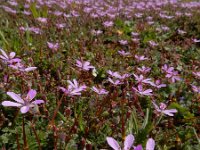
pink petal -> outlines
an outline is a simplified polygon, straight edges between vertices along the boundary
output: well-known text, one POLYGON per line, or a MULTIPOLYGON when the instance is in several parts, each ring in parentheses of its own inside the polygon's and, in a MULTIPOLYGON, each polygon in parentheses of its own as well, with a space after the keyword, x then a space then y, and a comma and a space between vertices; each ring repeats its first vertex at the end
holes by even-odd
POLYGON ((47 42, 48 47, 51 49, 53 48, 53 44, 49 42, 47 42))
POLYGON ((155 141, 151 138, 149 138, 146 144, 146 150, 154 150, 155 146, 155 141))
POLYGON ((74 87, 72 81, 68 80, 67 79, 68 84, 73 87, 74 87))
POLYGON ((160 109, 156 103, 152 101, 152 103, 157 111, 160 110, 160 109))
POLYGON ((94 92, 99 93, 99 89, 97 89, 97 88, 93 86, 92 88, 91 88, 94 92))
POLYGON ((152 90, 150 89, 148 89, 144 91, 143 94, 148 94, 153 95, 151 94, 152 90))
POLYGON ((113 148, 115 150, 121 150, 121 149, 118 143, 115 139, 111 137, 107 137, 106 139, 108 144, 109 144, 109 146, 113 148))
POLYGON ((113 85, 114 83, 114 81, 110 78, 108 78, 108 82, 109 80, 113 85))
POLYGON ((171 110, 166 110, 162 111, 163 113, 170 116, 174 116, 173 112, 174 113, 177 113, 177 110, 175 109, 169 109, 171 110))
POLYGON ((81 93, 79 93, 83 90, 78 88, 77 89, 73 89, 75 90, 70 91, 70 95, 81 95, 81 93))
POLYGON ((11 63, 17 63, 21 62, 21 59, 17 58, 13 58, 15 59, 12 59, 8 62, 11 63))
POLYGON ((31 89, 31 91, 30 89, 27 95, 27 98, 31 101, 36 95, 37 94, 36 90, 31 89))
POLYGON ((0 55, 0 57, 1 59, 6 60, 8 58, 3 57, 5 56, 0 55))
POLYGON ((32 71, 38 68, 36 67, 29 67, 24 70, 27 72, 32 71))
POLYGON ((8 57, 4 50, 0 49, 1 52, 4 57, 8 59, 8 57))
POLYGON ((66 88, 62 87, 57 87, 65 93, 69 92, 68 91, 66 88))
POLYGON ((36 100, 31 103, 33 104, 39 104, 44 103, 44 100, 36 100))
POLYGON ((9 55, 11 59, 15 57, 16 53, 15 52, 11 52, 9 55))
POLYGON ((134 147, 134 150, 143 150, 142 145, 138 145, 135 149, 134 147))
POLYGON ((139 79, 139 78, 140 77, 135 74, 133 74, 137 81, 139 79))
POLYGON ((128 134, 130 135, 126 136, 124 143, 124 150, 129 150, 132 146, 134 142, 134 136, 132 134, 128 134))
POLYGON ((84 62, 83 66, 85 67, 90 65, 90 62, 86 62, 88 61, 84 62))
POLYGON ((24 104, 24 100, 18 95, 13 92, 7 92, 7 96, 8 95, 13 99, 18 102, 24 104))
POLYGON ((142 85, 140 83, 138 86, 138 91, 140 91, 140 93, 143 89, 142 85))
POLYGON ((78 83, 76 79, 73 79, 73 80, 75 87, 73 88, 78 88, 78 83))
POLYGON ((82 62, 78 60, 76 60, 76 64, 77 62, 76 66, 81 67, 82 67, 82 62))
POLYGON ((135 87, 132 87, 133 90, 139 92, 135 87))
POLYGON ((18 107, 22 106, 22 104, 9 101, 4 101, 3 100, 2 105, 5 106, 18 107))
POLYGON ((24 106, 20 108, 21 113, 24 114, 28 112, 29 110, 29 106, 24 106))

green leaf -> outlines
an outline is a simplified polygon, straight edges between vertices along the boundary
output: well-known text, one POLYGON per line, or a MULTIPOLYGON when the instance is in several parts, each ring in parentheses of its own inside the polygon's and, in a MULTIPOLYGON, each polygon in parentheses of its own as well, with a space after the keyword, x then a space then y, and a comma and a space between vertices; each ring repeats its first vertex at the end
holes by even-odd
POLYGON ((39 17, 39 13, 36 8, 36 3, 31 3, 30 8, 31 11, 34 17, 34 18, 38 18, 39 17))
POLYGON ((130 118, 128 122, 128 128, 127 128, 129 133, 132 133, 133 130, 136 134, 139 132, 138 124, 138 120, 137 119, 135 110, 133 110, 130 118))
POLYGON ((190 113, 188 109, 184 107, 183 107, 177 103, 171 103, 171 106, 170 104, 169 108, 173 108, 177 109, 179 114, 180 114, 186 119, 190 119, 194 117, 194 114, 190 113))
POLYGON ((149 108, 147 108, 146 111, 145 119, 142 125, 142 129, 145 129, 146 125, 147 126, 149 119, 149 108))

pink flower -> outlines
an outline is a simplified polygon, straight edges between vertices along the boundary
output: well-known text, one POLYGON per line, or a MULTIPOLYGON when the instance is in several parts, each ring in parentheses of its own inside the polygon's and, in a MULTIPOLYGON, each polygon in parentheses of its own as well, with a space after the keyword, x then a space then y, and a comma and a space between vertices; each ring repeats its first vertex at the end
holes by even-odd
POLYGON ((37 69, 37 67, 27 67, 27 68, 20 62, 10 65, 7 65, 10 67, 16 70, 23 72, 28 72, 33 71, 37 69))
POLYGON ((31 89, 31 91, 30 89, 26 97, 24 98, 23 99, 20 95, 13 93, 15 92, 7 92, 7 96, 8 94, 12 99, 16 101, 17 102, 7 101, 3 101, 2 104, 3 106, 8 107, 6 106, 11 107, 19 107, 22 114, 23 114, 27 113, 30 109, 31 108, 38 104, 44 103, 44 101, 42 100, 38 100, 32 101, 35 96, 36 96, 37 92, 35 90, 31 89))
POLYGON ((124 79, 129 77, 131 75, 129 74, 125 74, 121 75, 117 72, 113 72, 110 70, 108 70, 107 73, 113 77, 117 78, 121 80, 125 80, 124 79))
POLYGON ((139 84, 137 88, 133 87, 132 88, 133 90, 137 92, 141 95, 149 96, 154 95, 152 93, 152 89, 143 90, 143 88, 141 84, 139 84))
POLYGON ((192 85, 191 84, 192 88, 193 91, 198 93, 199 95, 200 93, 200 87, 194 86, 196 85, 192 85))
POLYGON ((76 79, 73 79, 73 81, 68 80, 67 83, 68 81, 68 85, 69 84, 67 89, 63 87, 59 87, 59 89, 63 91, 66 95, 72 96, 81 95, 81 92, 85 90, 86 90, 87 87, 84 85, 79 85, 76 79))
POLYGON ((178 34, 182 35, 188 33, 186 31, 178 29, 178 34))
POLYGON ((20 27, 19 30, 22 31, 28 31, 32 32, 36 34, 41 34, 42 32, 43 31, 39 28, 35 27, 25 27, 27 28, 23 27, 20 27))
POLYGON ((56 16, 60 16, 64 13, 60 11, 55 11, 51 14, 54 14, 56 16))
POLYGON ((131 54, 130 52, 126 52, 123 50, 117 52, 119 53, 119 54, 123 56, 127 56, 131 54))
POLYGON ((9 1, 8 3, 13 6, 17 6, 19 4, 15 1, 9 1))
POLYGON ((145 79, 143 75, 139 75, 139 76, 135 74, 133 74, 135 78, 136 79, 138 84, 144 83, 148 84, 152 84, 151 79, 149 78, 145 79))
POLYGON ((69 83, 68 88, 69 89, 80 89, 82 91, 86 89, 87 87, 84 85, 79 86, 81 85, 79 85, 76 79, 73 79, 73 81, 68 80, 67 82, 69 83))
POLYGON ((94 85, 91 89, 95 92, 100 95, 106 95, 110 92, 106 91, 108 90, 96 88, 94 85))
POLYGON ((5 63, 10 67, 17 70, 24 72, 27 72, 37 69, 37 67, 31 67, 25 68, 23 64, 21 63, 21 59, 17 58, 14 58, 16 54, 15 52, 12 52, 8 55, 6 54, 4 50, 0 49, 0 50, 2 54, 1 56, 0 54, 0 57, 3 61, 5 63))
POLYGON ((119 85, 124 83, 119 80, 115 80, 115 81, 110 78, 108 78, 108 81, 112 83, 114 85, 119 85))
POLYGON ((158 105, 154 102, 152 102, 157 112, 162 113, 169 116, 174 116, 173 112, 174 113, 177 113, 177 110, 175 109, 171 109, 167 110, 166 107, 167 107, 165 103, 160 103, 160 104, 159 108, 158 105))
POLYGON ((198 72, 192 72, 195 76, 200 78, 200 71, 198 72))
POLYGON ((54 52, 56 52, 58 50, 59 46, 59 44, 57 43, 53 43, 47 42, 47 45, 49 48, 50 49, 54 52))
POLYGON ((22 13, 25 15, 29 15, 28 16, 32 14, 30 13, 32 12, 24 10, 22 13))
POLYGON ((163 87, 166 87, 166 84, 161 84, 160 80, 156 80, 155 83, 151 84, 153 86, 159 89, 163 87))
POLYGON ((21 61, 22 60, 18 58, 14 58, 16 54, 15 52, 11 52, 8 56, 4 50, 0 49, 0 50, 2 54, 1 56, 0 54, 0 57, 3 61, 4 62, 7 64, 17 63, 21 61))
MULTIPOLYGON (((124 143, 124 147, 123 150, 130 150, 133 144, 135 139, 133 135, 132 134, 128 134, 130 135, 126 136, 124 143)), ((121 148, 118 143, 115 139, 111 137, 107 137, 106 139, 109 146, 112 147, 113 150, 121 150, 121 148)))
POLYGON ((62 29, 66 27, 66 24, 64 23, 57 23, 56 26, 58 29, 62 29))
POLYGON ((177 71, 173 71, 175 72, 169 73, 167 74, 166 77, 171 79, 172 83, 175 83, 176 81, 180 81, 181 79, 179 76, 177 71))
POLYGON ((38 16, 37 20, 42 23, 47 23, 47 18, 39 17, 38 16))
POLYGON ((171 79, 172 84, 173 83, 177 81, 175 80, 180 81, 181 80, 180 76, 179 76, 177 71, 174 71, 174 67, 167 67, 169 66, 165 64, 162 68, 162 70, 166 72, 166 76, 164 76, 168 78, 171 79))
POLYGON ((99 30, 92 30, 91 32, 92 34, 97 36, 103 33, 103 31, 99 30))
POLYGON ((135 58, 139 61, 147 60, 149 59, 144 56, 135 55, 135 58))
POLYGON ((102 24, 106 27, 112 27, 114 25, 113 21, 106 21, 102 24))
POLYGON ((151 69, 151 68, 143 66, 141 68, 137 68, 137 70, 144 74, 148 73, 151 69))
POLYGON ((131 34, 134 38, 135 37, 139 36, 139 33, 135 32, 131 32, 131 34))
POLYGON ((118 42, 122 45, 127 45, 128 43, 128 41, 126 40, 121 40, 118 42))
POLYGON ((111 76, 117 78, 121 77, 119 76, 121 75, 117 72, 114 72, 110 70, 108 70, 107 73, 111 76))
POLYGON ((85 71, 89 71, 90 69, 94 69, 95 67, 89 64, 91 63, 87 61, 83 62, 85 61, 76 60, 76 66, 85 71))
POLYGON ((166 73, 170 73, 169 74, 173 72, 174 68, 175 67, 169 67, 166 63, 163 67, 162 65, 162 70, 166 72, 166 73))
POLYGON ((200 42, 200 39, 193 39, 193 42, 198 43, 200 42))
POLYGON ((149 40, 149 44, 153 47, 157 46, 159 45, 155 42, 151 40, 150 42, 149 40))
POLYGON ((6 6, 2 6, 2 7, 5 11, 10 13, 15 14, 17 13, 17 11, 11 8, 6 6))

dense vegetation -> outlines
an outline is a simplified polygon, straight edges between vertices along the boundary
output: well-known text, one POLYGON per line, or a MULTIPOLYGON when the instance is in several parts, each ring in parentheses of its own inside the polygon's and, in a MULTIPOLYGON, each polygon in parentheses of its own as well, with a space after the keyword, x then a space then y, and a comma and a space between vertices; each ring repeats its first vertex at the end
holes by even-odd
POLYGON ((20 149, 31 150, 39 149, 49 150, 64 149, 68 150, 95 149, 111 149, 120 150, 119 145, 126 150, 131 149, 139 150, 143 149, 153 150, 155 145, 155 150, 199 150, 200 146, 200 43, 200 2, 195 1, 161 0, 120 0, 116 1, 102 0, 21 0, 4 1, 0 0, 0 7, 0 121, 0 146, 2 150, 20 149))

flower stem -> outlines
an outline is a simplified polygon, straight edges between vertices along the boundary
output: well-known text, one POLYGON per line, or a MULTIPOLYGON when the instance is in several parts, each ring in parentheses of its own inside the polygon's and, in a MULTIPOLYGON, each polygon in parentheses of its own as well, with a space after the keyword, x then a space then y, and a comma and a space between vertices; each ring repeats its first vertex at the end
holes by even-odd
POLYGON ((35 129, 34 125, 33 124, 31 125, 34 135, 35 135, 38 146, 38 149, 41 150, 42 150, 41 147, 39 138, 35 129))
POLYGON ((155 125, 156 126, 159 124, 163 116, 162 112, 158 120, 155 125))
POLYGON ((57 106, 55 110, 52 118, 49 125, 52 126, 54 125, 54 121, 57 114, 59 110, 61 103, 62 105, 62 99, 63 101, 64 93, 59 101, 58 100, 57 106))
POLYGON ((16 133, 16 137, 17 145, 17 149, 20 150, 20 148, 19 137, 18 133, 16 133))
POLYGON ((30 149, 28 147, 26 136, 25 127, 24 119, 25 121, 24 115, 23 117, 23 122, 22 126, 23 132, 23 137, 24 145, 23 149, 26 150, 30 149))

